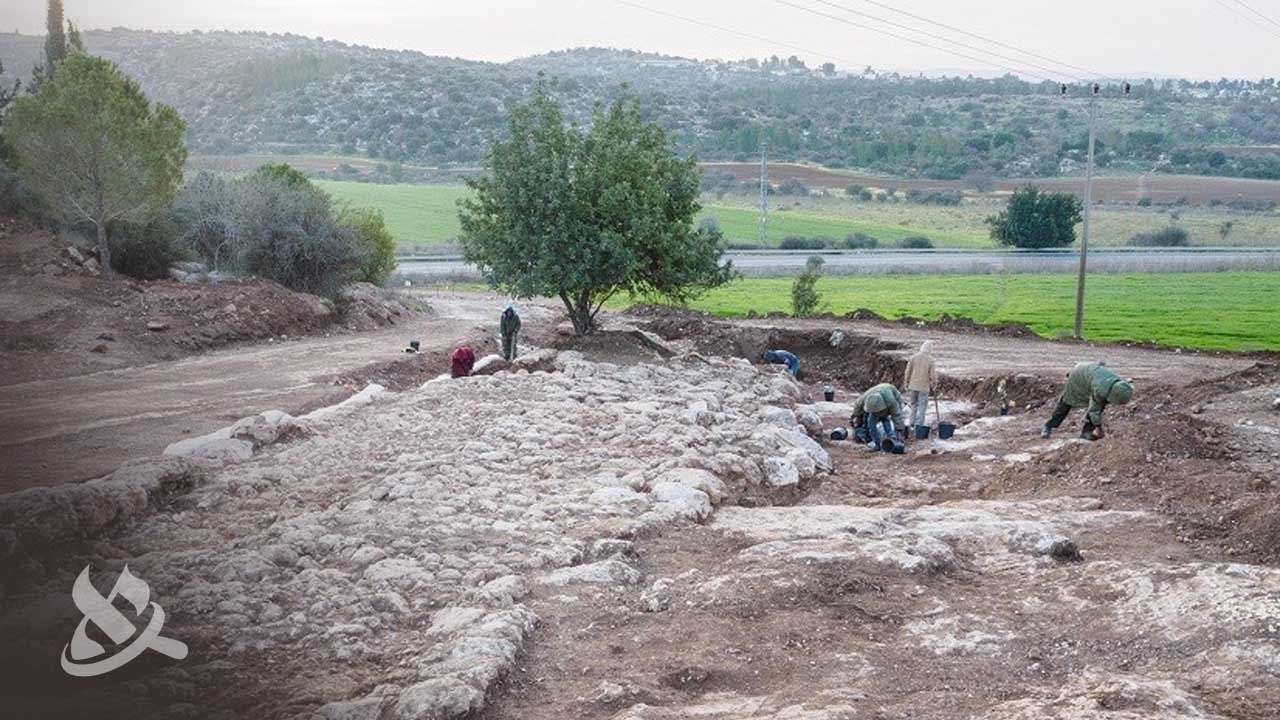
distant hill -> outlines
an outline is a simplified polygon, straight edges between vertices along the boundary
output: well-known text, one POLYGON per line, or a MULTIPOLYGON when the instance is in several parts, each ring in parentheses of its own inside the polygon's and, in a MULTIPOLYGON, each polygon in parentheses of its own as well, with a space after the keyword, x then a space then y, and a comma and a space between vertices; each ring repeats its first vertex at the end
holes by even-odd
MULTIPOLYGON (((337 153, 434 166, 474 165, 482 159, 488 134, 502 131, 505 105, 524 96, 540 72, 559 79, 560 94, 576 121, 588 122, 592 107, 628 91, 639 96, 647 113, 671 129, 680 149, 710 161, 752 161, 764 138, 774 159, 862 169, 908 177, 955 179, 972 173, 1009 177, 1042 177, 1078 172, 1085 141, 1083 89, 1063 100, 1054 84, 1001 79, 907 77, 807 67, 796 59, 705 61, 607 49, 576 49, 497 64, 378 49, 292 35, 221 32, 169 33, 115 29, 83 33, 87 50, 118 62, 153 98, 175 106, 189 124, 189 146, 197 153, 337 153)), ((1116 169, 1280 179, 1280 155, 1238 149, 1280 145, 1280 91, 1274 79, 1191 83, 1169 80, 1135 83, 1133 96, 1104 104, 1098 162, 1116 169)), ((39 55, 42 37, 0 33, 0 58, 10 74, 27 74, 39 55)))

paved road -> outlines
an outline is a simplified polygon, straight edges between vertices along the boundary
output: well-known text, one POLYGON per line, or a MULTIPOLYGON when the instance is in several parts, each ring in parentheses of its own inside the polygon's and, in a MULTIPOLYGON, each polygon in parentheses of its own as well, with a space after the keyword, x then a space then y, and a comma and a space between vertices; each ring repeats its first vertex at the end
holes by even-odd
MULTIPOLYGON (((1078 254, 1072 251, 1020 252, 981 250, 953 250, 919 251, 880 250, 859 252, 821 253, 830 274, 883 274, 897 272, 965 273, 1016 272, 1071 272, 1078 266, 1078 254)), ((1280 249, 1239 249, 1139 250, 1100 249, 1090 253, 1090 268, 1096 271, 1150 272, 1180 270, 1216 271, 1235 269, 1259 269, 1280 270, 1280 249)), ((733 252, 726 255, 745 275, 786 275, 798 272, 814 252, 763 251, 759 252, 733 252)), ((460 258, 451 256, 439 258, 406 258, 400 260, 396 270, 401 274, 442 278, 473 279, 479 277, 475 269, 460 258)))
MULTIPOLYGON (((500 302, 487 296, 430 297, 436 315, 376 331, 239 346, 179 360, 68 377, 0 386, 0 492, 88 479, 107 474, 128 459, 159 453, 171 442, 217 430, 241 418, 274 408, 295 414, 346 399, 356 388, 335 385, 332 377, 388 360, 415 358, 401 352, 409 338, 420 338, 425 352, 452 347, 476 333, 479 321, 496 326, 500 302)), ((530 305, 525 313, 540 316, 530 305)))

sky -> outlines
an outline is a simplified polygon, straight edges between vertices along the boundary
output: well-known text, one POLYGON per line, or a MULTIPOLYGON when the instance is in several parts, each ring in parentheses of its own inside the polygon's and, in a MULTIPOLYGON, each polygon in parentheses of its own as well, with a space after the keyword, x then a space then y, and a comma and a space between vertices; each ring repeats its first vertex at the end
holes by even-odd
MULTIPOLYGON (((830 61, 842 69, 859 71, 864 67, 902 72, 1000 74, 1015 68, 1024 77, 1075 80, 1100 75, 1115 77, 1259 78, 1280 76, 1280 0, 1005 0, 982 2, 975 0, 523 0, 64 0, 67 16, 84 28, 132 27, 159 30, 257 30, 317 36, 359 44, 480 60, 499 61, 578 46, 619 47, 688 57, 729 59, 797 55, 812 65, 830 61), (1034 58, 898 14, 887 8, 905 11, 1051 59, 1034 58), (1016 63, 872 20, 882 18, 1014 58, 1016 63), (935 46, 931 49, 884 33, 893 33, 935 46), (677 18, 637 8, 634 4, 683 17, 677 18), (739 34, 689 22, 709 23, 739 34)), ((0 0, 0 29, 43 34, 45 0, 0 0)))

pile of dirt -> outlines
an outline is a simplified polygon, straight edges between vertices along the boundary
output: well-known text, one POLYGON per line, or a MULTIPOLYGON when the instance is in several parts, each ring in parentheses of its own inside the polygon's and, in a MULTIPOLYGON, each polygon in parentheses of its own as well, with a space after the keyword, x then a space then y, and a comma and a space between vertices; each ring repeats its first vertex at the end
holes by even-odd
MULTIPOLYGON (((1072 442, 1027 462, 1008 467, 984 489, 990 497, 1023 490, 1039 497, 1076 492, 1099 496, 1122 508, 1153 508, 1175 519, 1182 540, 1204 544, 1226 556, 1267 563, 1280 562, 1280 488, 1252 458, 1265 456, 1265 448, 1257 447, 1231 428, 1176 410, 1141 416, 1135 412, 1114 414, 1106 441, 1092 443, 1072 442)), ((1061 431, 1069 436, 1075 429, 1070 422, 1061 431)))
POLYGON ((286 339, 308 334, 344 330, 364 330, 398 322, 422 310, 399 300, 395 295, 368 285, 357 285, 348 290, 338 306, 314 296, 290 290, 274 282, 258 279, 234 279, 215 282, 138 281, 119 275, 110 280, 103 278, 94 253, 38 228, 8 219, 0 222, 0 371, 9 383, 54 378, 179 358, 196 352, 240 342, 286 339))

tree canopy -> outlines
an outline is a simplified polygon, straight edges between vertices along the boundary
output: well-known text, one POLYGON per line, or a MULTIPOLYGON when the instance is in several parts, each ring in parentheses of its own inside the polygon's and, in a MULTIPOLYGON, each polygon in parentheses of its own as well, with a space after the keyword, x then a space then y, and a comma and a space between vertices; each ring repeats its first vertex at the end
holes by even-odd
POLYGON ((183 141, 184 123, 173 109, 161 104, 151 105, 138 85, 105 59, 75 53, 65 58, 36 93, 15 100, 6 118, 6 134, 17 155, 19 173, 54 217, 70 224, 88 222, 97 229, 98 249, 105 270, 110 271, 110 251, 107 232, 112 223, 144 223, 169 204, 180 181, 187 154, 183 141))
POLYGON ((724 243, 714 228, 697 227, 699 176, 693 159, 677 157, 662 127, 642 120, 638 101, 623 98, 596 113, 589 131, 568 125, 546 82, 538 82, 529 101, 511 109, 507 138, 492 141, 486 162, 487 177, 469 182, 475 196, 460 202, 463 253, 494 285, 519 297, 558 296, 568 310, 576 333, 587 334, 595 328, 594 318, 605 301, 618 292, 660 296, 680 303, 731 278, 732 269, 720 264, 724 243))
POLYGON ((1032 185, 1016 190, 1009 199, 1007 209, 986 219, 992 239, 1003 245, 1026 249, 1055 248, 1070 246, 1075 240, 1075 225, 1081 221, 1082 203, 1076 196, 1066 193, 1055 193, 1043 192, 1032 185))

